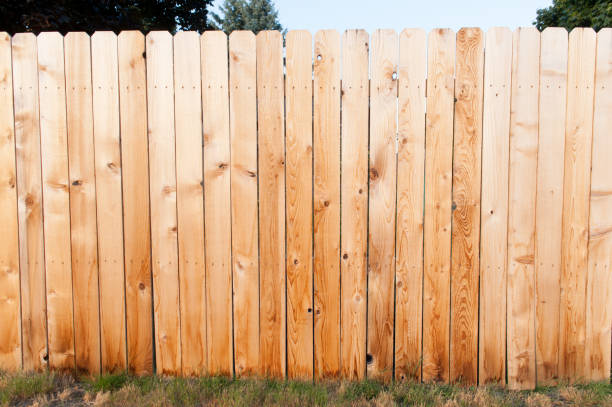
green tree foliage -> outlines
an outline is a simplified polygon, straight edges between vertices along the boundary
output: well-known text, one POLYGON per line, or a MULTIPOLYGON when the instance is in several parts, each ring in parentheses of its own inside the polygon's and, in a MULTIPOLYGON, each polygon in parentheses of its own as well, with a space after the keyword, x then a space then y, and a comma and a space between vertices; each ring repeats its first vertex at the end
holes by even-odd
POLYGON ((203 31, 211 27, 207 24, 208 8, 214 0, 0 0, 0 29, 9 33, 22 32, 59 31, 63 33, 70 31, 82 31, 111 30, 116 32, 130 29, 141 30, 145 32, 153 30, 168 30, 174 33, 177 29, 203 31))
POLYGON ((254 32, 255 34, 263 30, 283 30, 278 18, 278 13, 271 0, 225 0, 220 9, 220 14, 212 13, 213 26, 217 29, 222 30, 228 34, 235 30, 249 30, 254 32))
POLYGON ((569 30, 578 27, 592 27, 596 30, 606 27, 612 27, 612 0, 553 0, 552 6, 542 9, 537 10, 537 16, 534 24, 540 31, 548 27, 564 27, 569 30))

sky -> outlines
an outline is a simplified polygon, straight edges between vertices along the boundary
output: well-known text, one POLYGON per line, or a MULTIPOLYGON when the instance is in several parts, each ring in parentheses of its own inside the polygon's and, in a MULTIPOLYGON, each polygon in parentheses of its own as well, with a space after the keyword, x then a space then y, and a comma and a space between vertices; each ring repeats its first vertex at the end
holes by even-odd
MULTIPOLYGON (((552 0, 419 0, 415 1, 401 0, 273 0, 278 10, 281 24, 288 29, 306 29, 312 32, 322 29, 335 29, 341 32, 346 29, 357 28, 366 29, 369 33, 378 28, 392 28, 399 32, 404 28, 418 27, 429 31, 433 28, 451 28, 456 31, 463 27, 480 27, 485 30, 491 27, 504 26, 513 29, 520 26, 531 26, 536 16, 536 9, 547 7, 552 4, 552 0)), ((215 6, 222 4, 223 0, 215 0, 215 6)))

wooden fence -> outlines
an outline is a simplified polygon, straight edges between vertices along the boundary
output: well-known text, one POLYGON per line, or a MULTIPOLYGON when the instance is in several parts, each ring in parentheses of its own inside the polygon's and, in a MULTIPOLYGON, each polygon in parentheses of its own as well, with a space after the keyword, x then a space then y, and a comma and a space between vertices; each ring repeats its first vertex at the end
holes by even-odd
POLYGON ((0 367, 4 369, 75 369, 91 372, 128 370, 132 373, 258 375, 295 378, 408 379, 508 384, 512 388, 527 388, 561 379, 605 380, 610 378, 612 296, 612 30, 533 29, 471 28, 454 32, 448 29, 391 31, 320 31, 313 37, 306 31, 272 32, 196 33, 110 32, 0 36, 0 367))

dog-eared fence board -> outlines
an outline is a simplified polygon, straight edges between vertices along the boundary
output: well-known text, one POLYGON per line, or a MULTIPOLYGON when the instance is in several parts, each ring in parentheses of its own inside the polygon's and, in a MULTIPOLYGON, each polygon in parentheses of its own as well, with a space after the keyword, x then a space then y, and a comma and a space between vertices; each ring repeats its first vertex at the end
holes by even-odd
POLYGON ((372 38, 372 66, 368 69, 370 41, 365 31, 334 32, 322 31, 313 36, 303 31, 289 33, 285 59, 280 33, 210 33, 150 33, 147 40, 140 32, 108 32, 6 36, 9 87, 0 82, 0 93, 15 110, 0 111, 9 132, 1 145, 3 185, 2 205, 13 219, 13 241, 7 234, 0 261, 13 261, 15 268, 2 266, 0 277, 19 272, 12 289, 21 301, 11 303, 9 283, 0 312, 8 318, 12 347, 0 348, 2 368, 43 369, 48 361, 52 368, 152 373, 154 354, 159 374, 260 374, 280 377, 413 378, 421 379, 504 384, 506 365, 511 388, 528 388, 557 379, 605 379, 609 377, 611 296, 607 176, 610 31, 548 29, 540 35, 535 29, 493 29, 484 34, 478 29, 435 30, 427 36, 422 30, 376 31, 372 38), (328 316, 336 330, 317 329, 317 306, 325 303, 328 316), (552 333, 555 316, 559 317, 560 334, 552 333), (480 265, 469 252, 480 253, 480 265))
POLYGON ((0 338, 0 365, 4 370, 15 371, 21 367, 21 325, 19 265, 19 253, 18 234, 15 147, 11 45, 11 37, 3 31, 0 35, 0 224, 4 225, 4 235, 3 242, 0 246, 0 305, 0 330, 3 334, 0 338))

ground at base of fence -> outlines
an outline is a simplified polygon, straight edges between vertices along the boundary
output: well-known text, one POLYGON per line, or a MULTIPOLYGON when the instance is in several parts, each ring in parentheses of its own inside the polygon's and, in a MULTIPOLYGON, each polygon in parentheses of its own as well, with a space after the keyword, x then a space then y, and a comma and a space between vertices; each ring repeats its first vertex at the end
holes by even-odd
POLYGON ((310 406, 386 406, 405 405, 457 407, 462 406, 488 407, 501 406, 549 407, 556 406, 593 406, 612 407, 612 387, 611 383, 563 384, 552 387, 542 387, 532 391, 511 391, 496 387, 467 387, 458 385, 399 383, 385 385, 375 381, 314 383, 310 382, 251 379, 232 380, 224 377, 182 378, 162 378, 157 376, 135 377, 123 375, 105 375, 94 378, 82 378, 54 373, 0 373, 0 406, 124 406, 128 405, 149 406, 190 406, 213 405, 248 406, 257 405, 310 406))

